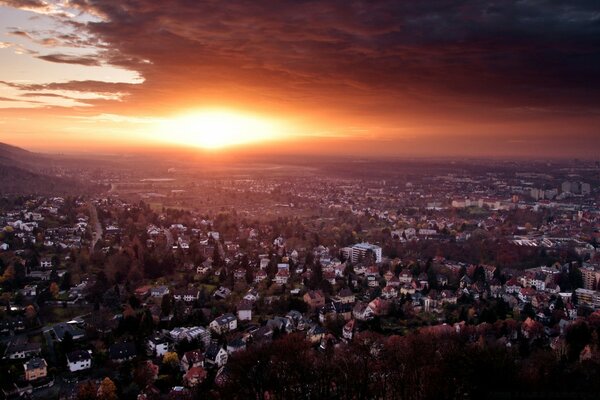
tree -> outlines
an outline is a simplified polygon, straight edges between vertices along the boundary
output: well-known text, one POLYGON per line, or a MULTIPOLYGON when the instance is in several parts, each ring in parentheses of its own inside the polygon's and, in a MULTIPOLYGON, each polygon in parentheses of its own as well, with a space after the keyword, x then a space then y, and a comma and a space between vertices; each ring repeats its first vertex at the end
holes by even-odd
POLYGON ((37 312, 34 306, 32 305, 28 305, 25 309, 25 315, 28 320, 32 320, 36 318, 37 314, 37 312))
POLYGON ((77 388, 77 392, 76 399, 79 400, 97 400, 97 390, 95 386, 92 381, 86 381, 86 382, 79 384, 77 388))
POLYGON ((174 352, 168 352, 164 354, 163 359, 163 364, 167 365, 172 368, 176 367, 179 363, 178 353, 174 352))
POLYGON ((171 314, 173 308, 173 304, 171 296, 168 294, 162 297, 161 304, 161 309, 162 315, 167 316, 171 314))
POLYGON ((117 391, 116 387, 114 383, 110 378, 106 377, 101 383, 98 389, 98 399, 103 400, 116 400, 118 399, 117 395, 117 391))
POLYGON ((49 288, 49 290, 52 296, 52 298, 56 299, 58 296, 60 290, 59 287, 56 282, 52 282, 49 288))

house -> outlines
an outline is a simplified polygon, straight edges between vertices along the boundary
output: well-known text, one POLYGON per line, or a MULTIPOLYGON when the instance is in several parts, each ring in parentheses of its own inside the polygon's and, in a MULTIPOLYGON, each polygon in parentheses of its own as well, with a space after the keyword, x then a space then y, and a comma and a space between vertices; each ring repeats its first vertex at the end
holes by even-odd
POLYGON ((33 284, 34 285, 26 285, 20 292, 23 296, 28 297, 35 297, 37 294, 37 285, 33 284))
POLYGON ((319 308, 319 320, 322 324, 329 320, 333 320, 335 319, 337 314, 336 313, 335 309, 332 303, 328 303, 323 306, 324 307, 319 308))
POLYGON ((183 380, 185 385, 189 387, 193 387, 201 383, 205 380, 207 375, 207 371, 203 367, 199 366, 197 367, 193 367, 188 370, 184 375, 183 380))
POLYGON ((232 313, 228 313, 218 317, 209 324, 209 328, 214 332, 218 334, 221 334, 237 329, 237 318, 232 313))
POLYGON ((163 285, 164 286, 159 286, 153 287, 150 291, 150 296, 152 297, 159 298, 170 293, 170 291, 168 287, 163 285))
POLYGON ((338 301, 342 303, 354 303, 355 301, 355 296, 353 292, 348 288, 343 288, 338 294, 338 301))
POLYGON ((221 286, 214 292, 213 297, 218 298, 224 299, 230 296, 231 294, 231 290, 225 287, 221 286))
POLYGON ((388 271, 383 274, 385 275, 383 275, 386 282, 388 282, 394 277, 394 273, 392 271, 388 270, 388 271))
POLYGON ((374 316, 373 310, 370 308, 368 304, 361 302, 360 302, 355 305, 353 309, 352 314, 354 318, 360 321, 366 321, 372 319, 374 316))
POLYGON ((245 300, 247 300, 251 302, 255 302, 258 300, 259 296, 259 294, 257 290, 253 288, 251 289, 249 289, 245 296, 242 298, 245 300))
POLYGON ((303 324, 304 319, 303 314, 296 310, 291 310, 286 314, 285 318, 289 320, 293 327, 294 327, 299 330, 303 330, 299 328, 299 325, 303 324))
POLYGON ((396 298, 398 296, 398 292, 396 288, 392 286, 387 286, 382 289, 381 297, 388 299, 396 298))
POLYGON ((237 315, 239 320, 242 321, 250 321, 252 318, 252 311, 253 305, 250 301, 243 299, 238 303, 237 310, 237 315))
POLYGON ((47 377, 47 365, 46 361, 42 358, 34 357, 28 361, 24 364, 25 378, 26 381, 31 381, 47 377))
POLYGON ((276 275, 274 280, 276 284, 283 285, 287 284, 289 279, 290 273, 289 275, 289 270, 285 269, 279 269, 276 275))
POLYGON ((174 291, 173 297, 175 300, 187 302, 192 302, 198 299, 200 291, 196 288, 187 288, 183 289, 179 289, 174 291))
POLYGON ((322 291, 318 290, 310 290, 304 294, 303 299, 305 303, 307 303, 310 309, 313 310, 324 306, 325 302, 325 298, 322 291))
POLYGON ((27 337, 23 335, 17 337, 13 340, 9 342, 6 348, 4 355, 4 359, 9 359, 11 360, 28 358, 32 356, 39 355, 41 352, 41 345, 38 343, 29 343, 27 337))
POLYGON ((400 272, 399 276, 399 280, 401 284, 404 284, 411 283, 413 279, 413 276, 410 270, 406 269, 404 269, 400 272))
POLYGON ((309 329, 307 333, 308 340, 312 343, 317 343, 321 341, 325 336, 327 334, 327 330, 323 327, 320 325, 315 325, 309 329))
POLYGON ((180 364, 182 370, 187 371, 192 368, 197 367, 204 367, 204 357, 203 353, 199 350, 192 350, 194 351, 189 351, 185 353, 181 359, 180 364))
POLYGON ((136 357, 136 348, 134 343, 130 342, 123 342, 114 344, 109 347, 109 358, 111 361, 119 363, 131 360, 136 357))
POLYGON ((333 306, 337 315, 337 317, 341 317, 346 321, 350 320, 352 317, 353 303, 347 303, 335 302, 334 301, 333 306))
POLYGON ((140 298, 144 298, 148 296, 150 294, 151 286, 147 285, 143 285, 145 286, 138 287, 134 292, 135 296, 136 296, 140 298))
POLYGON ((56 337, 59 342, 62 342, 65 336, 65 335, 69 334, 73 340, 79 340, 84 338, 85 332, 81 329, 75 325, 70 323, 63 323, 65 322, 54 325, 53 330, 56 337))
POLYGON ((264 280, 267 279, 268 276, 265 270, 261 269, 256 274, 254 280, 255 283, 259 283, 264 280))
POLYGON ((82 350, 78 350, 68 353, 66 357, 68 366, 70 372, 75 372, 91 368, 92 358, 90 352, 82 350))
POLYGON ((160 335, 155 335, 147 339, 147 346, 148 354, 153 355, 157 357, 161 357, 169 351, 169 342, 164 336, 160 335))
POLYGON ((390 301, 379 298, 375 298, 375 299, 371 301, 368 305, 368 306, 372 311, 374 315, 379 316, 384 316, 388 314, 389 312, 390 305, 390 301))
POLYGON ((240 338, 234 340, 229 342, 227 345, 227 352, 228 354, 232 354, 238 351, 241 351, 246 349, 246 342, 240 338))
POLYGON ((206 346, 210 343, 211 337, 209 331, 203 327, 196 326, 194 327, 177 327, 172 330, 168 333, 169 337, 176 342, 180 342, 185 340, 190 341, 198 339, 206 346))
POLYGON ((262 326, 252 333, 252 340, 256 343, 269 343, 272 341, 273 337, 273 329, 272 327, 268 325, 263 325, 265 326, 262 326))
POLYGON ((216 343, 212 343, 207 349, 204 355, 207 364, 211 366, 221 367, 226 364, 228 360, 228 356, 227 351, 216 343))
POLYGON ((344 325, 342 335, 343 333, 343 338, 348 340, 352 340, 354 333, 356 324, 356 320, 352 319, 349 321, 344 325))

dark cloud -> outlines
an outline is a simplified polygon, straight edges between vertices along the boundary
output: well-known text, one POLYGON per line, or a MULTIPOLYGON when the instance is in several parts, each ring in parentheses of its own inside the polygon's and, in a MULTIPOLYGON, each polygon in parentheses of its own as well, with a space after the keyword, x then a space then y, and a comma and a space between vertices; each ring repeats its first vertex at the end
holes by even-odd
POLYGON ((20 30, 12 30, 8 33, 14 36, 18 36, 27 38, 28 39, 32 39, 32 37, 27 32, 20 30))
MULTIPOLYGON (((146 78, 144 95, 160 93, 160 99, 213 95, 217 90, 288 103, 336 104, 369 112, 392 112, 396 109, 413 110, 434 107, 450 109, 457 106, 487 109, 502 109, 577 106, 598 107, 600 103, 600 75, 596 70, 600 62, 600 7, 596 1, 459 2, 447 0, 406 2, 390 1, 242 1, 172 1, 167 5, 150 0, 74 0, 77 7, 103 17, 103 21, 88 23, 85 28, 112 48, 105 55, 107 62, 139 71, 146 78), (371 111, 365 109, 366 98, 371 111)), ((153 96, 136 99, 143 103, 153 96)))
POLYGON ((56 54, 40 55, 36 57, 46 61, 57 63, 73 64, 77 64, 87 66, 100 66, 101 64, 100 60, 92 56, 77 56, 64 54, 54 53, 56 54))
MULTIPOLYGON (((94 45, 102 51, 96 57, 55 54, 38 56, 47 61, 88 65, 111 64, 138 71, 145 80, 142 85, 127 85, 88 81, 23 86, 24 90, 66 89, 99 92, 128 92, 132 95, 114 107, 135 107, 141 113, 195 103, 237 100, 263 106, 284 106, 292 109, 328 111, 373 118, 408 119, 419 116, 452 118, 455 113, 463 119, 501 121, 507 118, 528 119, 587 112, 596 116, 600 107, 600 18, 599 1, 574 0, 566 2, 552 0, 536 0, 513 2, 435 0, 423 1, 284 0, 280 1, 212 0, 174 0, 167 3, 150 0, 71 0, 69 6, 100 17, 100 21, 84 23, 57 17, 77 33, 57 33, 52 39, 74 47, 94 45)), ((0 3, 21 7, 48 8, 46 2, 10 0, 0 3)))
MULTIPOLYGON (((109 94, 123 92, 127 92, 135 90, 136 85, 123 83, 119 83, 100 81, 88 80, 86 81, 79 81, 57 82, 45 84, 23 84, 4 81, 0 81, 1 84, 25 91, 29 91, 33 92, 47 90, 60 90, 109 94)), ((43 95, 45 94, 39 93, 37 95, 43 95)))
POLYGON ((0 5, 2 5, 16 8, 33 9, 44 9, 48 7, 48 3, 44 1, 40 0, 0 0, 0 5))

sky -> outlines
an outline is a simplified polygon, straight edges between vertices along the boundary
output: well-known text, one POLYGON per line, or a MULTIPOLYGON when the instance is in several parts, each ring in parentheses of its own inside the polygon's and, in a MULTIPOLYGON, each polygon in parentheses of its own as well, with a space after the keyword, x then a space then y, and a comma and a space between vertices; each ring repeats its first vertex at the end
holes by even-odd
POLYGON ((563 157, 600 158, 600 3, 596 0, 548 1, 410 1, 292 0, 270 1, 170 0, 0 0, 0 141, 43 152, 116 152, 174 146, 199 147, 211 152, 235 148, 259 149, 283 153, 337 154, 375 156, 563 157))

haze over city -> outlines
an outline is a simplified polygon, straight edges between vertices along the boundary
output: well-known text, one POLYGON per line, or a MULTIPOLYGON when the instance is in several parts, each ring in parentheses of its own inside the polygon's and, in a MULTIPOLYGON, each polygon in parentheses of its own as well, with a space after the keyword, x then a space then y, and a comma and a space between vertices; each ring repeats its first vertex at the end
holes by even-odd
POLYGON ((600 146, 600 84, 597 72, 600 35, 597 4, 593 1, 452 2, 448 1, 408 2, 319 1, 247 2, 199 2, 173 1, 163 5, 153 1, 33 0, 5 0, 0 2, 0 141, 44 152, 116 151, 171 146, 224 150, 233 146, 279 152, 397 156, 441 156, 596 157, 600 146))

